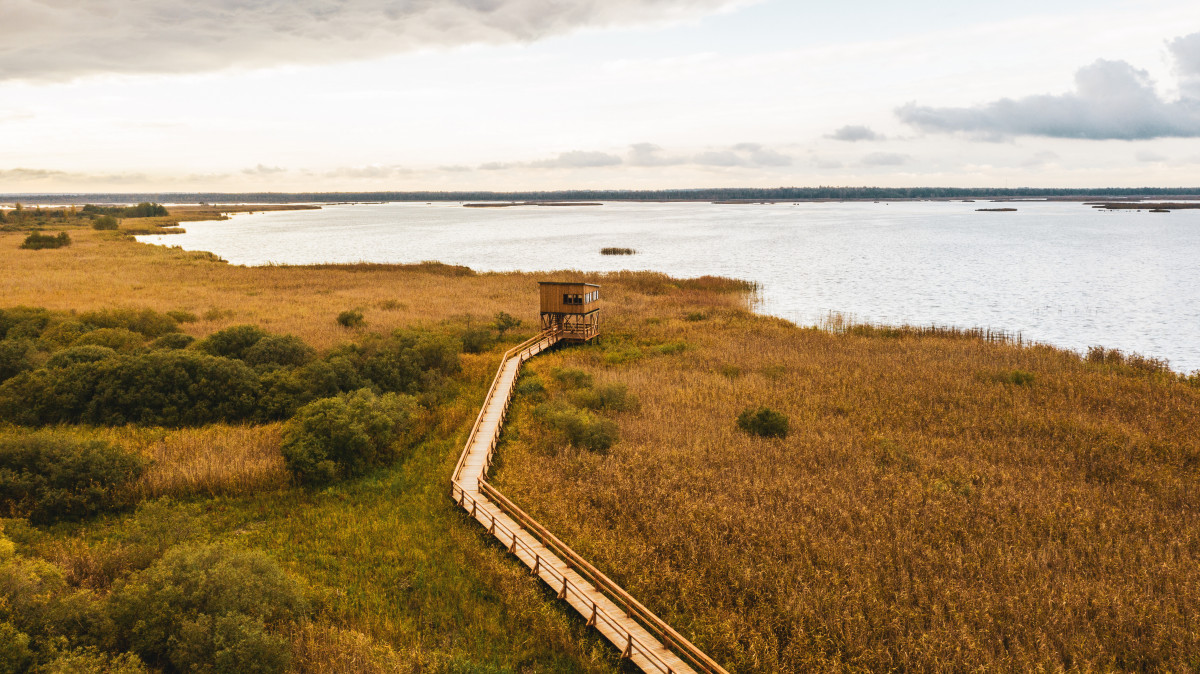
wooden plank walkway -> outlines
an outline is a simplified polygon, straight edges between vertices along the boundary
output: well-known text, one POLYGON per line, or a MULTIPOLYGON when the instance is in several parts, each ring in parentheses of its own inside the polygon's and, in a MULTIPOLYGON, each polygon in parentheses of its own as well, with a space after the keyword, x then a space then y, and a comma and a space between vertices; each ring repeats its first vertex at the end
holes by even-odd
POLYGON ((452 479, 452 498, 538 577, 554 590, 627 657, 644 671, 666 674, 728 673, 561 542, 487 483, 486 479, 522 362, 559 342, 559 333, 548 332, 534 337, 506 352, 469 437, 452 479), (664 645, 664 641, 673 645, 678 653, 664 645))

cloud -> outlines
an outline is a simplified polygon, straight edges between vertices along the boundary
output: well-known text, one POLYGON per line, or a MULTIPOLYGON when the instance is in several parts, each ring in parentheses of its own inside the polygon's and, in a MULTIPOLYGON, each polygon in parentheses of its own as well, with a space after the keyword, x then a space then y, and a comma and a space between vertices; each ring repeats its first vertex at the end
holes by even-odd
POLYGON ((639 143, 631 146, 628 158, 629 165, 644 167, 653 167, 672 166, 687 163, 687 159, 683 157, 666 155, 660 146, 650 143, 639 143))
POLYGON ((1199 32, 1169 43, 1180 75, 1181 98, 1170 102, 1160 97, 1147 73, 1123 61, 1100 60, 1077 71, 1074 92, 1058 95, 1038 95, 1015 99, 1006 98, 976 107, 931 107, 909 103, 896 111, 901 120, 927 132, 938 133, 964 132, 987 140, 1023 135, 1061 138, 1138 140, 1170 137, 1183 138, 1200 137, 1200 36, 1199 32))
POLYGON ((208 0, 3 0, 4 39, 0 44, 0 79, 63 79, 98 73, 197 72, 234 66, 253 67, 373 57, 422 48, 480 43, 528 42, 582 28, 670 21, 744 4, 747 0, 577 0, 570 2, 535 0, 293 0, 282 1, 208 0))
POLYGON ((898 166, 903 165, 909 162, 911 157, 905 154, 882 152, 877 152, 866 155, 861 159, 861 163, 866 166, 898 166))
POLYGON ((7 183, 22 183, 56 181, 70 181, 74 183, 101 184, 124 184, 135 183, 146 180, 146 175, 141 173, 121 174, 92 174, 49 169, 18 168, 9 169, 0 169, 0 181, 7 183))
POLYGON ((816 168, 823 169, 839 169, 843 167, 843 163, 837 160, 833 160, 818 158, 813 159, 813 164, 816 168))
POLYGON ((286 168, 267 166, 260 163, 256 167, 244 169, 242 173, 246 175, 263 176, 268 176, 287 172, 286 168))
POLYGON ((792 164, 792 158, 788 156, 762 146, 756 143, 741 143, 734 146, 733 150, 749 156, 747 158, 750 165, 768 167, 788 166, 792 164))
POLYGON ((1140 162, 1153 163, 1166 161, 1167 157, 1155 152, 1146 150, 1142 150, 1135 153, 1136 160, 1140 162))
POLYGON ((1175 69, 1180 78, 1180 88, 1183 96, 1193 99, 1200 99, 1200 33, 1195 33, 1190 35, 1177 38, 1168 43, 1168 47, 1175 61, 1175 69))
POLYGON ((591 168, 615 166, 623 163, 621 157, 607 153, 576 150, 562 153, 555 158, 530 162, 527 166, 534 168, 550 169, 563 168, 571 169, 578 168, 591 168))
POLYGON ((866 126, 860 125, 848 125, 840 128, 826 137, 836 140, 850 142, 883 140, 885 137, 866 126))
POLYGON ((751 167, 778 167, 791 165, 794 161, 791 157, 757 143, 741 143, 725 148, 718 148, 691 154, 677 154, 668 152, 656 144, 644 142, 631 145, 625 157, 604 152, 577 150, 562 153, 553 158, 524 162, 488 162, 480 165, 478 169, 493 171, 513 169, 580 169, 609 167, 623 165, 638 167, 694 166, 724 168, 751 167))
POLYGON ((411 169, 398 166, 372 165, 357 167, 340 167, 325 173, 325 177, 334 178, 367 179, 384 179, 414 173, 411 169))
POLYGON ((654 167, 690 165, 725 168, 736 167, 773 167, 790 166, 793 162, 792 157, 766 147, 760 143, 737 143, 727 148, 708 150, 690 155, 668 154, 659 146, 649 143, 641 143, 631 146, 627 161, 630 165, 644 167, 654 167))

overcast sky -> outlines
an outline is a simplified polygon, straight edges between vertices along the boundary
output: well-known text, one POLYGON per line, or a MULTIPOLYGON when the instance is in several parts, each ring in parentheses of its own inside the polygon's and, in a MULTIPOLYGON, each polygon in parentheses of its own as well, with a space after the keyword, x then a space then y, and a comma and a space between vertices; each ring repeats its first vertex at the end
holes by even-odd
POLYGON ((0 192, 215 190, 220 191, 632 188, 843 185, 1062 186, 1200 186, 1200 4, 1192 0, 1015 0, 967 3, 936 0, 815 2, 781 0, 0 0, 0 192))

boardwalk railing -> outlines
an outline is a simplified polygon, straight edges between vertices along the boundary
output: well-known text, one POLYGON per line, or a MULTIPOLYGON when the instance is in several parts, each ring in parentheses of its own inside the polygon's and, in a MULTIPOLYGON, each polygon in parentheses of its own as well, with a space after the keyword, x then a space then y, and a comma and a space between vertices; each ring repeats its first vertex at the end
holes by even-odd
POLYGON ((697 672, 708 674, 728 674, 724 669, 565 544, 486 481, 521 363, 560 341, 561 332, 546 331, 505 352, 455 469, 452 484, 452 498, 515 555, 530 567, 533 574, 556 590, 559 598, 566 600, 622 651, 622 657, 631 659, 645 671, 666 674, 697 672), (516 363, 510 377, 504 375, 514 359, 516 363), (496 418, 494 424, 487 424, 489 410, 496 418), (491 436, 485 439, 479 436, 486 427, 491 436), (481 466, 477 456, 480 452, 485 452, 481 466), (476 457, 468 472, 468 459, 476 457))

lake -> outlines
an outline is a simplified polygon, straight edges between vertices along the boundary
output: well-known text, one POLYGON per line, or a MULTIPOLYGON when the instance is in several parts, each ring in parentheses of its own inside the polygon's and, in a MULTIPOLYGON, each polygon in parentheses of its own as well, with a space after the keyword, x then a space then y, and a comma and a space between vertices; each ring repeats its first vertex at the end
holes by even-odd
POLYGON ((1102 211, 1072 202, 1010 202, 1017 212, 976 212, 975 208, 996 206, 986 202, 856 202, 755 205, 720 205, 705 203, 607 203, 601 206, 473 208, 447 203, 404 203, 328 206, 318 211, 290 211, 235 215, 229 221, 185 223, 187 234, 138 237, 141 241, 212 252, 235 264, 351 262, 408 263, 433 260, 489 271, 599 270, 650 269, 678 276, 721 275, 756 281, 762 287, 759 310, 804 324, 816 323, 832 311, 871 323, 981 327, 1020 332, 1025 338, 1081 351, 1094 344, 1167 359, 1176 371, 1200 370, 1200 209, 1170 212, 1102 211), (632 247, 637 255, 601 256, 605 246, 632 247))

